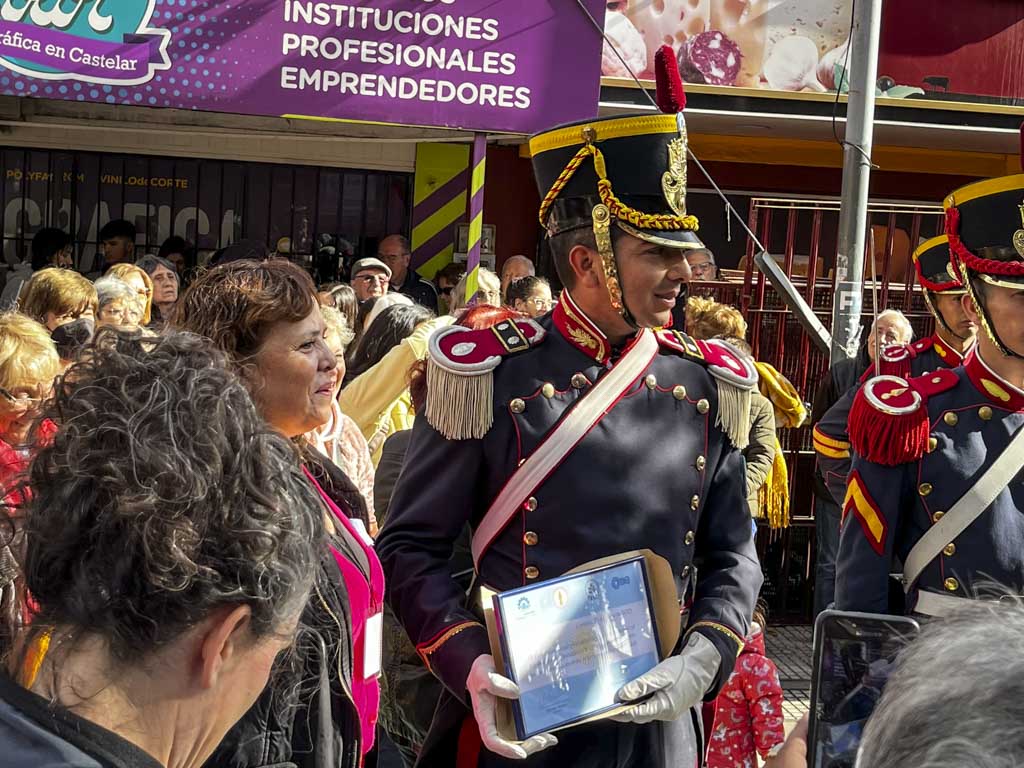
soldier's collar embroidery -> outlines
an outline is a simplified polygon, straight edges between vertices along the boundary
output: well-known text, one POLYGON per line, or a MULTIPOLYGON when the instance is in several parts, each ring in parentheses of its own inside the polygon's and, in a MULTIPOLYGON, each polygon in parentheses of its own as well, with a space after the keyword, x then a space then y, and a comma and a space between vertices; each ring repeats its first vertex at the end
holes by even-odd
POLYGON ((611 346, 607 338, 576 304, 567 290, 563 290, 559 301, 553 311, 552 320, 556 328, 567 341, 582 352, 601 364, 607 363, 611 353, 611 346))
POLYGON ((964 367, 972 383, 978 391, 1000 408, 1016 411, 1024 411, 1024 391, 1008 382, 991 370, 981 357, 976 348, 969 353, 964 363, 964 367))
POLYGON ((962 354, 944 342, 937 333, 932 335, 932 346, 936 353, 945 364, 950 367, 955 367, 961 364, 964 358, 962 354))

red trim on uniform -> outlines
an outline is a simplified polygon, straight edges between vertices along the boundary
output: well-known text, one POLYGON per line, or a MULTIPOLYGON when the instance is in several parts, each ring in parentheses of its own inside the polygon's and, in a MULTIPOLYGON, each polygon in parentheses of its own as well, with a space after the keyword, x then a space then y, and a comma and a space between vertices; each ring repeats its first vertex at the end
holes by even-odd
POLYGON ((848 433, 854 451, 871 462, 887 466, 897 466, 920 458, 927 450, 930 424, 924 396, 907 381, 899 378, 876 378, 865 383, 855 395, 848 418, 848 433), (898 414, 879 409, 873 402, 884 402, 908 412, 898 414), (916 401, 918 405, 909 411, 916 401))
MULTIPOLYGON (((901 344, 884 348, 877 356, 877 375, 886 375, 906 378, 911 375, 911 361, 916 357, 917 353, 912 344, 901 344)), ((874 371, 875 366, 870 366, 871 376, 876 375, 874 371)))
POLYGON ((946 233, 949 241, 951 254, 955 259, 972 271, 993 276, 1014 277, 1024 277, 1024 262, 1018 261, 1002 261, 980 257, 972 253, 962 242, 959 235, 959 222, 960 214, 957 207, 952 207, 946 210, 946 233))
POLYGON ((962 353, 945 343, 936 333, 930 338, 931 346, 944 364, 950 368, 954 368, 962 364, 964 357, 962 353))
POLYGON ((468 714, 464 719, 461 726, 458 738, 455 768, 477 768, 482 745, 479 728, 472 714, 468 714))
POLYGON ((610 359, 611 345, 605 335, 574 302, 568 290, 563 290, 559 301, 556 305, 552 314, 553 325, 569 343, 581 352, 603 365, 610 359))
POLYGON ((995 406, 1008 411, 1017 412, 1024 411, 1024 392, 993 372, 983 361, 975 348, 968 355, 963 365, 969 379, 975 388, 990 402, 995 406))

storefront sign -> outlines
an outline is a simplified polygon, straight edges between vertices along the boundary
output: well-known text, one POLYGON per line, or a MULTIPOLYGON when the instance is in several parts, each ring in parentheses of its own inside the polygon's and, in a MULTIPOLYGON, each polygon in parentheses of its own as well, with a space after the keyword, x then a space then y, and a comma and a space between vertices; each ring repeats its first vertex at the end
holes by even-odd
MULTIPOLYGON (((514 3, 491 0, 377 0, 343 3, 308 0, 277 0, 271 3, 181 0, 1 0, 0 19, 0 93, 75 100, 253 114, 342 119, 524 133, 596 115, 599 90, 601 34, 576 2, 541 0, 514 3)), ((584 0, 590 14, 602 24, 606 0, 584 0)))

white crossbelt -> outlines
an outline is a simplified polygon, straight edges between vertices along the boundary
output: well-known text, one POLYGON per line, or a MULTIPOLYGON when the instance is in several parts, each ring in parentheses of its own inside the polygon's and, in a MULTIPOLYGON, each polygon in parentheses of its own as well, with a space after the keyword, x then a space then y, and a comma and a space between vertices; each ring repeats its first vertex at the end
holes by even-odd
MULTIPOLYGON (((985 600, 921 590, 918 594, 916 604, 911 612, 931 617, 944 617, 968 605, 981 602, 994 603, 999 601, 993 600, 985 600)), ((1012 597, 1016 601, 1020 601, 1019 597, 1012 597)))
POLYGON ((571 411, 509 479, 474 532, 472 540, 473 563, 478 566, 483 553, 520 510, 521 506, 597 423, 648 367, 658 352, 659 342, 650 329, 642 329, 635 342, 613 367, 571 411))
MULTIPOLYGON (((1021 426, 1006 447, 974 485, 954 504, 947 513, 920 538, 904 561, 903 584, 905 592, 909 592, 923 571, 939 554, 944 548, 967 529, 983 512, 991 506, 999 495, 1024 467, 1024 426, 1021 426)), ((918 606, 923 595, 931 595, 927 600, 937 597, 953 597, 921 591, 918 606)))

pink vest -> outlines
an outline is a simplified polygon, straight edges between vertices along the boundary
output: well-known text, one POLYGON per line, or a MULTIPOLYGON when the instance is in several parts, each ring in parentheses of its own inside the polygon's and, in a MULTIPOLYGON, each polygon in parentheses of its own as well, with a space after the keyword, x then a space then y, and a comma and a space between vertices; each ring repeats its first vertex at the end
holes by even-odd
MULTIPOLYGON (((380 691, 377 673, 365 677, 367 646, 367 623, 376 622, 375 637, 371 638, 370 652, 379 654, 381 649, 381 622, 384 592, 384 576, 379 560, 372 547, 366 545, 361 535, 343 512, 326 493, 307 470, 307 475, 332 513, 336 524, 343 526, 357 546, 361 547, 366 556, 370 570, 369 584, 360 569, 342 553, 330 547, 346 587, 351 616, 353 653, 351 691, 361 724, 362 751, 364 755, 373 747, 379 706, 380 691)), ((379 670, 379 656, 370 663, 379 670)))

